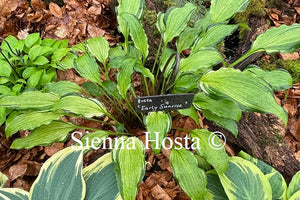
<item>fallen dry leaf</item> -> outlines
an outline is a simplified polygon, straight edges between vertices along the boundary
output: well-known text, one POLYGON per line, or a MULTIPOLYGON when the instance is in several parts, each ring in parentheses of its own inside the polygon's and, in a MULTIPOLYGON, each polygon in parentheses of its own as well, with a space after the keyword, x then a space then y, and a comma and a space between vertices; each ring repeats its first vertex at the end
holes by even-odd
POLYGON ((281 53, 280 54, 281 58, 284 60, 296 60, 300 58, 299 53, 297 52, 293 52, 295 53, 283 53, 285 54, 281 53))
POLYGON ((51 2, 49 5, 49 9, 50 13, 56 17, 61 18, 62 18, 63 13, 61 8, 55 3, 51 2))
POLYGON ((155 185, 152 189, 151 187, 151 192, 153 197, 158 200, 172 200, 170 196, 168 195, 166 191, 162 189, 159 185, 155 185))
POLYGON ((31 0, 31 7, 32 7, 34 11, 42 11, 46 9, 46 5, 43 1, 39 0, 31 0))

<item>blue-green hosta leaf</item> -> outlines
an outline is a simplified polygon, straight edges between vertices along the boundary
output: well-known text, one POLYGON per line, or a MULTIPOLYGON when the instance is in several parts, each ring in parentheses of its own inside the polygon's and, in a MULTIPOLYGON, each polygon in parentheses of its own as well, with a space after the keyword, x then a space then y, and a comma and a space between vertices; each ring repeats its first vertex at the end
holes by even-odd
POLYGON ((257 159, 242 151, 240 151, 238 155, 238 156, 243 158, 244 159, 248 160, 257 166, 268 179, 271 187, 272 189, 272 199, 275 200, 286 200, 287 185, 284 178, 283 177, 279 172, 269 165, 258 159, 257 159))
POLYGON ((248 72, 252 73, 258 77, 266 81, 271 86, 273 90, 284 90, 292 87, 293 83, 293 81, 291 76, 288 71, 280 70, 266 71, 256 67, 251 67, 244 70, 244 73, 248 72))
POLYGON ((159 111, 157 112, 150 112, 144 119, 144 123, 149 134, 149 136, 150 140, 154 140, 156 141, 151 141, 151 146, 154 153, 156 154, 160 153, 161 149, 162 141, 170 130, 172 125, 172 120, 170 114, 159 111))
POLYGON ((3 200, 29 200, 29 193, 26 191, 22 190, 18 188, 0 188, 0 199, 3 200))
MULTIPOLYGON (((7 62, 4 60, 0 59, 0 67, 1 65, 0 70, 0 76, 10 77, 10 75, 12 71, 12 69, 8 62, 7 62)), ((3 43, 5 43, 4 41, 3 43)))
POLYGON ((73 82, 69 81, 62 81, 58 82, 52 83, 47 83, 45 89, 48 92, 52 92, 57 94, 61 96, 63 96, 67 94, 72 93, 82 92, 82 90, 80 86, 73 82))
POLYGON ((223 22, 227 21, 234 17, 238 12, 240 12, 244 11, 250 2, 250 0, 212 0, 209 13, 211 14, 211 21, 212 23, 223 22))
POLYGON ((200 141, 200 149, 196 149, 198 153, 206 159, 208 163, 210 163, 215 169, 218 173, 218 174, 222 174, 225 173, 229 166, 228 155, 226 154, 224 146, 223 146, 221 141, 217 136, 205 129, 194 129, 194 130, 190 132, 191 137, 196 139, 197 137, 200 141))
POLYGON ((214 49, 202 49, 195 53, 187 57, 188 58, 181 59, 179 68, 180 72, 196 72, 200 71, 204 72, 207 71, 208 68, 211 68, 216 65, 223 61, 223 57, 222 56, 219 52, 214 49))
POLYGON ((145 60, 147 58, 148 54, 148 40, 144 30, 141 24, 135 16, 131 14, 127 13, 122 13, 121 12, 120 17, 127 22, 129 29, 129 33, 135 45, 135 47, 141 51, 143 55, 143 59, 145 60))
POLYGON ((218 176, 216 172, 214 171, 210 171, 206 173, 207 185, 207 192, 204 197, 204 200, 228 200, 228 198, 225 192, 218 176))
POLYGON ((83 176, 86 183, 86 193, 85 200, 96 200, 100 199, 107 200, 112 200, 121 199, 120 193, 119 193, 114 169, 115 167, 111 157, 111 153, 108 153, 102 156, 93 163, 87 167, 83 169, 83 176))
POLYGON ((180 53, 184 50, 186 49, 190 49, 190 48, 193 44, 199 34, 200 34, 201 30, 202 29, 197 28, 193 28, 187 27, 185 29, 180 35, 177 41, 176 42, 177 48, 177 52, 180 53))
POLYGON ((2 188, 8 179, 7 176, 0 172, 0 188, 2 188))
POLYGON ((198 126, 199 124, 199 119, 198 114, 194 107, 189 107, 191 108, 178 110, 180 114, 191 117, 196 123, 198 126))
POLYGON ((54 94, 47 93, 43 93, 39 91, 27 91, 29 92, 25 92, 18 96, 5 96, 0 99, 0 106, 11 108, 20 109, 33 109, 37 110, 42 109, 48 109, 52 107, 59 99, 59 96, 54 94))
POLYGON ((267 178, 254 164, 247 160, 237 157, 229 157, 229 167, 227 171, 223 174, 218 174, 224 189, 227 195, 229 200, 253 199, 257 199, 272 200, 272 192, 271 187, 267 178))
POLYGON ((273 97, 273 93, 270 87, 263 81, 259 78, 253 76, 249 74, 243 73, 239 70, 228 68, 222 68, 220 70, 208 73, 202 76, 200 80, 200 87, 207 93, 214 93, 219 96, 226 96, 236 101, 236 102, 250 110, 259 112, 276 114, 278 117, 282 119, 285 124, 287 123, 287 115, 283 108, 278 105, 273 97))
POLYGON ((108 57, 109 48, 109 44, 107 40, 103 37, 94 37, 96 38, 92 38, 88 40, 87 41, 87 45, 88 49, 98 60, 99 61, 105 66, 106 66, 106 60, 108 57))
POLYGON ((135 64, 135 59, 126 59, 125 61, 124 59, 123 65, 120 72, 117 75, 117 87, 121 96, 125 99, 127 99, 127 92, 131 85, 131 75, 132 75, 135 64))
POLYGON ((293 52, 300 48, 300 37, 299 39, 300 32, 300 25, 296 23, 290 26, 283 25, 279 27, 273 28, 268 30, 264 33, 258 36, 254 42, 250 50, 251 54, 259 51, 266 51, 268 54, 278 52, 286 53, 289 52, 293 52))
POLYGON ((26 137, 22 138, 18 138, 14 140, 11 146, 11 148, 16 149, 30 149, 35 146, 48 146, 54 143, 55 142, 63 142, 68 138, 69 132, 77 128, 78 127, 70 123, 65 123, 61 121, 54 121, 49 124, 40 126, 40 127, 32 131, 30 135, 26 137))
POLYGON ((84 54, 76 60, 75 68, 80 75, 85 78, 88 79, 93 82, 101 84, 100 76, 99 71, 99 67, 95 59, 87 54, 84 54))
POLYGON ((192 152, 188 151, 184 148, 178 149, 180 150, 172 149, 172 150, 170 154, 170 161, 173 172, 173 174, 176 180, 185 193, 193 200, 198 200, 203 199, 203 198, 207 191, 206 190, 206 185, 207 183, 204 170, 198 167, 198 163, 196 157, 194 156, 192 152))
POLYGON ((165 45, 169 42, 175 37, 179 35, 184 29, 187 25, 187 24, 190 20, 191 16, 193 12, 196 8, 192 3, 186 3, 183 7, 179 8, 174 8, 168 15, 165 24, 165 30, 163 38, 164 38, 165 45))
POLYGON ((138 185, 142 180, 144 176, 145 172, 145 157, 144 146, 142 142, 138 138, 134 137, 126 138, 128 137, 122 137, 118 138, 118 142, 115 149, 113 151, 112 155, 115 166, 115 170, 119 191, 121 195, 124 200, 135 200, 136 195, 138 190, 138 185))
POLYGON ((14 117, 14 119, 8 123, 6 123, 5 132, 7 138, 14 134, 15 133, 20 130, 32 130, 44 124, 48 124, 52 122, 54 120, 59 120, 62 115, 63 117, 63 113, 44 112, 28 111, 30 112, 23 113, 14 117))
POLYGON ((145 0, 129 0, 131 1, 125 0, 118 0, 119 5, 118 10, 118 15, 119 15, 125 12, 136 16, 140 20, 143 15, 143 10, 145 6, 145 0))
POLYGON ((300 190, 298 191, 292 195, 289 199, 290 200, 300 200, 300 190))
POLYGON ((219 24, 221 25, 216 25, 208 29, 208 31, 202 35, 200 39, 196 42, 192 49, 192 52, 196 52, 202 48, 207 47, 214 47, 219 43, 227 36, 232 34, 238 27, 238 25, 229 25, 219 24))
POLYGON ((193 104, 197 109, 202 110, 208 110, 214 114, 220 116, 218 117, 228 118, 237 121, 241 118, 242 114, 241 110, 236 104, 236 103, 229 99, 221 99, 217 100, 213 99, 206 95, 202 92, 201 92, 197 94, 196 94, 193 101, 193 104))
POLYGON ((85 196, 86 190, 86 185, 83 178, 82 171, 83 154, 81 150, 75 150, 69 147, 62 150, 55 154, 51 157, 44 163, 36 180, 32 186, 30 190, 30 199, 59 200, 66 199, 79 200, 83 200, 85 196))
POLYGON ((105 106, 102 103, 95 99, 88 99, 83 97, 77 96, 65 96, 56 103, 53 108, 55 110, 62 110, 73 113, 77 114, 82 115, 85 117, 90 118, 95 116, 102 117, 106 112, 105 106))
POLYGON ((287 196, 289 200, 293 195, 299 191, 300 191, 300 184, 299 186, 300 178, 300 172, 297 172, 293 177, 288 187, 287 192, 287 196))

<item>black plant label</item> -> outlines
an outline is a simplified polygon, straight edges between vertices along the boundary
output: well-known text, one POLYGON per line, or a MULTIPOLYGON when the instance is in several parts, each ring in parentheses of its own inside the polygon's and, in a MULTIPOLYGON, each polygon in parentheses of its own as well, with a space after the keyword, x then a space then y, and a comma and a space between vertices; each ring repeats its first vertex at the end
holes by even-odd
POLYGON ((135 98, 134 102, 135 104, 135 108, 137 112, 141 112, 145 113, 147 112, 164 111, 177 110, 190 108, 192 104, 194 96, 194 94, 190 93, 187 93, 183 94, 172 94, 162 95, 150 96, 146 96, 135 98))

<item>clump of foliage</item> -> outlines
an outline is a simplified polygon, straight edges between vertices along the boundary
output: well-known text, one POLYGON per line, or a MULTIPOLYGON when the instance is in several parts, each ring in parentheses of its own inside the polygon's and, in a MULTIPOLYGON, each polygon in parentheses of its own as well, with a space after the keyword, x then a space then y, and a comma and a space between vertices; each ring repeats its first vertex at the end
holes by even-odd
MULTIPOLYGON (((249 112, 274 113, 286 124, 288 115, 274 100, 274 91, 287 89, 293 85, 290 74, 281 70, 265 71, 256 66, 250 66, 244 71, 233 69, 235 65, 254 53, 264 51, 269 54, 277 52, 292 52, 300 48, 300 25, 284 26, 271 29, 258 36, 249 51, 231 65, 227 65, 222 54, 215 47, 237 29, 239 25, 228 25, 229 20, 239 12, 246 10, 249 0, 212 0, 209 12, 191 26, 188 25, 192 14, 197 8, 189 2, 182 7, 172 7, 165 13, 158 13, 157 24, 161 37, 153 68, 146 68, 148 53, 148 40, 141 23, 145 2, 141 0, 120 0, 118 10, 119 31, 123 34, 125 42, 111 48, 104 37, 93 38, 72 47, 73 54, 71 65, 79 74, 90 82, 83 84, 84 91, 76 84, 69 82, 61 82, 48 84, 43 93, 38 91, 27 91, 18 96, 0 96, 0 106, 18 110, 6 120, 6 137, 11 136, 19 130, 33 130, 27 137, 15 139, 11 147, 15 149, 30 148, 40 145, 49 145, 56 141, 63 142, 68 138, 70 131, 81 128, 93 131, 83 136, 79 148, 86 152, 102 145, 104 140, 96 142, 93 138, 106 138, 110 135, 114 135, 125 142, 126 147, 138 144, 138 149, 122 148, 122 143, 115 142, 112 156, 119 193, 124 200, 134 200, 137 193, 137 187, 145 173, 145 158, 143 145, 137 137, 133 136, 128 122, 130 118, 149 133, 152 149, 155 154, 160 153, 167 134, 172 128, 172 113, 189 116, 199 125, 197 109, 207 118, 238 136, 237 124, 243 111, 249 112), (193 106, 187 109, 170 112, 166 111, 158 111, 139 113, 133 108, 132 99, 138 96, 162 95, 167 93, 175 94, 182 93, 194 93, 193 106), (86 127, 80 127, 60 119, 64 115, 99 121, 103 116, 107 116, 115 122, 111 125, 117 132, 109 132, 86 127), (135 89, 132 77, 137 74, 142 80, 138 93, 135 89), (186 49, 191 51, 187 57, 181 54, 186 49), (212 69, 218 65, 222 66, 216 70, 212 69), (119 114, 113 115, 111 109, 119 114)), ((193 152, 183 148, 180 142, 171 147, 170 161, 175 179, 188 196, 195 200, 220 198, 239 199, 247 195, 251 199, 269 199, 284 196, 285 188, 279 194, 272 192, 273 188, 282 187, 283 180, 278 181, 274 186, 263 173, 251 162, 235 157, 229 157, 223 148, 219 149, 211 148, 209 143, 212 133, 205 129, 188 130, 192 141, 199 140, 201 148, 193 152)), ((213 137, 213 144, 222 145, 220 139, 213 137)), ((107 199, 117 199, 114 194, 107 199)), ((82 189, 77 192, 86 190, 81 181, 82 189)), ((35 184, 34 188, 43 184, 35 184)))

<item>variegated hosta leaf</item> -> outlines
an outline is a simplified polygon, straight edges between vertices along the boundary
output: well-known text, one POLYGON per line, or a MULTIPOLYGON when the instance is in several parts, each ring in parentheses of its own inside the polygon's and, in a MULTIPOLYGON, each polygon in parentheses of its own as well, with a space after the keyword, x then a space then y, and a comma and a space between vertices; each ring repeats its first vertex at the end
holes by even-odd
POLYGON ((216 25, 208 29, 208 31, 202 35, 198 41, 195 44, 192 49, 192 52, 195 53, 201 49, 201 48, 208 47, 214 47, 219 43, 227 36, 232 34, 238 27, 238 25, 231 25, 219 24, 221 25, 216 25))
POLYGON ((289 200, 293 195, 299 191, 300 191, 300 183, 299 185, 300 179, 300 172, 297 172, 293 177, 288 187, 287 192, 287 196, 289 200))
POLYGON ((81 150, 75 150, 69 147, 62 150, 55 154, 51 157, 44 163, 36 180, 33 184, 30 190, 30 199, 55 200, 69 199, 76 200, 83 200, 85 196, 86 190, 86 185, 83 178, 82 171, 83 154, 81 150))
POLYGON ((83 169, 83 176, 86 183, 86 193, 85 200, 96 200, 100 199, 107 200, 122 200, 122 199, 118 190, 117 181, 115 173, 114 168, 115 167, 111 157, 111 153, 108 153, 102 156, 93 163, 87 167, 83 169))
POLYGON ((57 94, 61 96, 63 96, 69 93, 74 93, 81 92, 82 90, 80 86, 73 82, 69 81, 61 81, 57 82, 51 83, 46 84, 45 90, 48 92, 52 92, 57 94))
POLYGON ((149 140, 153 140, 151 142, 151 146, 154 153, 156 154, 160 153, 161 149, 162 142, 166 135, 170 130, 172 125, 172 120, 170 115, 168 112, 167 114, 161 111, 157 111, 159 112, 150 112, 144 119, 144 123, 149 134, 149 140))
POLYGON ((229 68, 222 68, 217 71, 210 72, 202 76, 200 80, 200 86, 205 93, 212 94, 219 96, 229 97, 234 100, 242 106, 248 110, 260 112, 265 113, 271 113, 275 114, 282 119, 285 124, 287 123, 287 115, 283 108, 277 104, 274 98, 273 93, 271 89, 265 82, 260 79, 249 74, 244 73, 238 70, 229 68))
POLYGON ((299 39, 300 32, 300 25, 296 23, 290 26, 283 25, 279 27, 273 28, 268 30, 264 33, 258 36, 254 42, 249 52, 254 53, 260 51, 266 51, 268 54, 278 52, 286 53, 289 52, 293 52, 300 48, 300 37, 299 39))
POLYGON ((189 107, 191 108, 178 110, 180 114, 191 117, 196 123, 197 125, 201 125, 199 123, 199 119, 198 114, 194 107, 189 107))
POLYGON ((117 87, 121 96, 125 99, 127 99, 127 92, 131 85, 131 75, 132 75, 136 60, 134 59, 126 59, 125 61, 124 59, 123 65, 120 72, 117 75, 117 87))
POLYGON ((289 199, 290 200, 300 200, 300 190, 298 191, 292 195, 289 199))
POLYGON ((84 78, 96 83, 101 84, 99 69, 99 67, 96 61, 93 57, 86 53, 80 57, 76 59, 75 66, 76 71, 84 78))
POLYGON ((186 194, 193 200, 202 200, 207 191, 206 190, 206 185, 207 183, 205 175, 204 170, 198 167, 198 163, 196 158, 193 154, 193 153, 188 151, 184 148, 182 148, 178 150, 172 149, 170 156, 170 161, 175 179, 186 194))
POLYGON ((107 40, 105 38, 101 36, 102 37, 95 37, 88 40, 87 41, 87 45, 88 49, 98 60, 99 61, 105 66, 106 66, 106 60, 108 57, 109 48, 109 44, 107 40))
POLYGON ((118 14, 120 15, 122 13, 127 12, 127 13, 135 15, 140 20, 143 15, 143 10, 145 6, 145 0, 118 0, 119 5, 118 10, 118 14))
POLYGON ((186 58, 182 59, 181 59, 179 68, 180 72, 196 72, 200 71, 204 72, 207 71, 208 68, 211 68, 217 64, 218 64, 223 61, 223 57, 222 56, 219 52, 214 49, 202 49, 186 58))
POLYGON ((44 93, 37 91, 27 91, 29 92, 25 92, 18 96, 5 96, 0 99, 0 105, 1 107, 5 107, 17 109, 26 109, 43 110, 51 108, 59 99, 60 97, 57 95, 48 93, 44 93))
POLYGON ((274 90, 284 90, 292 87, 293 83, 293 81, 291 75, 290 76, 289 72, 282 70, 277 70, 269 71, 263 70, 257 67, 248 67, 247 69, 242 72, 247 73, 251 73, 256 76, 262 79, 268 83, 272 88, 274 90))
POLYGON ((0 172, 0 188, 2 188, 8 179, 6 175, 0 172))
POLYGON ((53 110, 64 110, 64 111, 82 115, 85 117, 90 118, 96 116, 102 117, 106 112, 105 106, 102 103, 95 99, 88 99, 83 97, 77 96, 66 96, 61 99, 53 106, 53 110))
POLYGON ((176 42, 177 48, 177 52, 180 53, 184 50, 187 49, 189 49, 193 44, 199 34, 200 34, 201 30, 202 29, 196 28, 194 28, 186 27, 184 31, 181 33, 176 42))
POLYGON ((184 29, 189 21, 193 12, 196 8, 192 3, 186 3, 183 7, 179 8, 175 8, 171 10, 169 14, 164 16, 166 18, 165 21, 165 30, 163 38, 165 43, 165 45, 169 42, 175 37, 179 35, 184 29))
POLYGON ((225 192, 218 176, 216 172, 214 171, 210 171, 206 173, 207 185, 207 192, 204 197, 204 200, 228 200, 228 198, 225 192))
POLYGON ((163 37, 163 35, 164 31, 165 33, 166 26, 164 21, 165 13, 159 12, 157 16, 157 20, 156 25, 157 28, 163 37))
POLYGON ((6 123, 5 131, 6 137, 9 137, 15 133, 20 130, 32 130, 44 124, 48 124, 52 122, 54 120, 59 120, 62 115, 63 117, 63 113, 46 112, 28 111, 30 112, 23 113, 14 117, 14 119, 6 123))
POLYGON ((200 142, 200 149, 196 148, 197 152, 207 160, 207 162, 211 164, 219 174, 223 174, 228 168, 229 163, 228 159, 228 155, 226 153, 221 141, 217 136, 210 132, 206 129, 195 129, 190 132, 191 137, 195 139, 198 138, 200 142))
POLYGON ((135 47, 141 51, 143 55, 143 60, 145 60, 147 58, 148 54, 148 40, 144 30, 141 24, 135 16, 131 14, 127 13, 122 13, 118 16, 120 17, 127 22, 129 29, 129 33, 135 45, 135 47))
POLYGON ((245 10, 250 2, 250 0, 212 0, 209 13, 211 14, 211 21, 212 23, 223 22, 230 20, 233 17, 239 12, 241 12, 245 10))
POLYGON ((61 121, 53 121, 53 122, 47 125, 43 125, 36 129, 32 131, 30 135, 26 137, 22 138, 18 138, 14 140, 11 146, 12 149, 30 149, 35 146, 47 146, 52 144, 55 142, 64 142, 68 137, 69 132, 77 128, 78 127, 70 123, 65 123, 61 121))
POLYGON ((279 172, 269 165, 258 159, 257 159, 242 151, 240 152, 239 152, 238 156, 250 161, 251 162, 257 166, 268 179, 271 187, 272 189, 272 199, 275 200, 286 200, 287 185, 284 178, 279 172))
POLYGON ((0 188, 0 199, 3 200, 29 200, 29 193, 26 191, 22 190, 18 188, 0 188))
POLYGON ((0 127, 6 120, 6 108, 4 107, 0 107, 0 127))
POLYGON ((257 199, 272 200, 272 192, 271 187, 267 178, 260 170, 259 168, 249 161, 238 157, 229 157, 229 167, 227 171, 223 174, 218 174, 224 189, 227 195, 229 200, 239 200, 247 198, 248 199, 257 199))
POLYGON ((138 190, 138 185, 144 177, 145 171, 145 157, 144 146, 142 142, 138 138, 134 137, 126 138, 128 137, 120 137, 117 142, 116 147, 113 151, 112 157, 115 165, 115 169, 117 180, 119 191, 123 199, 124 200, 135 200, 136 195, 138 190))

